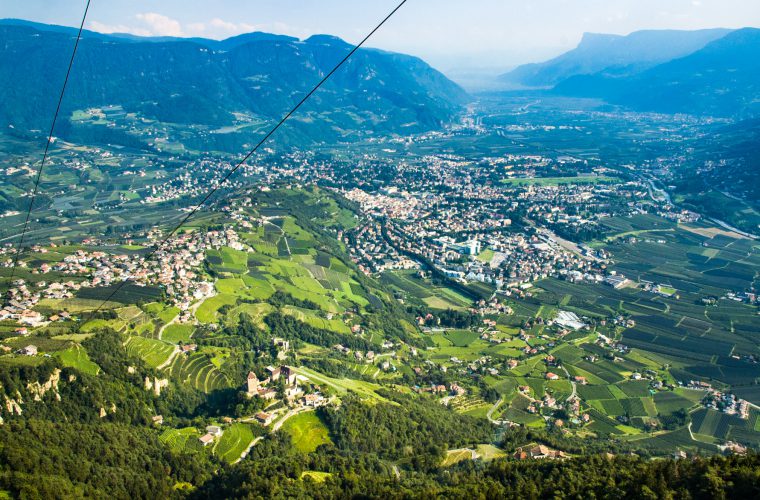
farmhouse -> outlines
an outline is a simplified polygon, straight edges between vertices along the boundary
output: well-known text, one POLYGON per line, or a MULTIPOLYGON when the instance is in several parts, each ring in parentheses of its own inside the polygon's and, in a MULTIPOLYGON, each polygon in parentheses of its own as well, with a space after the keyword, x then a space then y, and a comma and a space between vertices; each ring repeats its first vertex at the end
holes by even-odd
POLYGON ((35 356, 38 354, 38 350, 36 346, 34 345, 29 345, 17 351, 21 354, 28 356, 35 356))
POLYGON ((199 440, 204 447, 210 444, 214 441, 214 436, 211 434, 205 434, 199 438, 199 440))
POLYGON ((546 379, 549 380, 558 380, 559 378, 560 377, 556 374, 552 372, 547 372, 545 376, 546 379))
POLYGON ((209 434, 213 436, 220 436, 223 434, 223 430, 218 426, 214 425, 210 425, 206 427, 207 434, 209 434))
POLYGON ((274 419, 274 415, 269 413, 264 412, 260 412, 255 415, 255 419, 260 423, 265 426, 269 425, 274 419))

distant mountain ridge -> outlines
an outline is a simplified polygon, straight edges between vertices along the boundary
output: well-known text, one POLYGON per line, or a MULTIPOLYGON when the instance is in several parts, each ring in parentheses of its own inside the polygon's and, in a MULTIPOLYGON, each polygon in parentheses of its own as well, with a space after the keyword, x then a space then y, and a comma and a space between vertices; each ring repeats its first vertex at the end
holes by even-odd
POLYGON ((547 62, 522 66, 500 77, 502 84, 514 87, 551 89, 552 93, 569 96, 599 98, 637 110, 670 113, 678 113, 745 118, 760 115, 760 30, 753 28, 734 30, 719 29, 692 31, 639 31, 623 37, 615 35, 586 35, 577 48, 547 62))
POLYGON ((694 31, 659 30, 637 31, 626 36, 605 34, 585 33, 578 47, 546 62, 523 65, 500 77, 500 81, 526 87, 552 87, 562 81, 573 76, 594 74, 602 72, 618 75, 632 74, 642 70, 692 53, 702 48, 709 43, 731 33, 729 29, 709 29, 694 31))
POLYGON ((666 62, 625 78, 599 73, 592 75, 571 77, 557 85, 553 91, 564 95, 600 97, 610 102, 623 105, 637 110, 746 118, 760 114, 760 29, 746 28, 734 31, 689 55, 666 62))
MULTIPOLYGON (((203 39, 145 38, 128 35, 108 35, 87 31, 83 35, 64 102, 63 116, 68 117, 73 111, 112 105, 122 106, 125 112, 166 123, 220 127, 232 125, 241 113, 260 121, 277 120, 346 55, 351 46, 338 38, 320 35, 301 41, 296 38, 262 33, 250 33, 219 41, 203 39)), ((361 49, 304 107, 302 116, 291 125, 300 140, 330 141, 349 138, 353 132, 405 133, 434 129, 452 120, 469 97, 462 89, 418 58, 371 49, 361 49)), ((75 29, 16 20, 1 20, 0 29, 0 126, 30 129, 47 127, 53 112, 72 46, 75 29)))

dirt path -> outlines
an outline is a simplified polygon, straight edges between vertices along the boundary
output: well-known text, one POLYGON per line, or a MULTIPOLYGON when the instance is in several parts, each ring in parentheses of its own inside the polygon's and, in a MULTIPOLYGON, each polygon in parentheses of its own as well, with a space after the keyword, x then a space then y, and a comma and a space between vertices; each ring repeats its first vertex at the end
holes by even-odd
POLYGON ((263 435, 258 437, 254 438, 250 444, 248 446, 241 454, 241 455, 238 459, 233 462, 233 464, 235 464, 239 462, 247 456, 247 455, 254 446, 263 439, 263 435))
POLYGON ((156 367, 156 370, 160 371, 170 366, 174 360, 181 352, 179 346, 175 346, 175 349, 166 361, 160 365, 156 367))

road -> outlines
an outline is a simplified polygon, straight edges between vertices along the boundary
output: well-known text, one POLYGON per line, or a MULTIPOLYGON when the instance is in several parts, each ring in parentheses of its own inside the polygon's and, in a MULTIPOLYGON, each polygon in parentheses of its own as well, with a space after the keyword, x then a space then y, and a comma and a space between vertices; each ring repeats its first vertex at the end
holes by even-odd
POLYGON ((569 373, 566 368, 563 365, 559 367, 563 370, 571 384, 572 388, 572 392, 570 396, 565 401, 569 401, 575 398, 577 393, 577 385, 575 381, 571 379, 571 377, 569 373))
POLYGON ((496 410, 504 401, 504 400, 503 396, 500 396, 499 400, 491 407, 487 413, 487 419, 492 423, 497 423, 497 421, 493 420, 492 417, 493 414, 496 410))
POLYGON ((283 417, 273 424, 271 428, 270 432, 273 433, 279 430, 286 421, 290 418, 300 413, 308 411, 313 411, 313 409, 298 407, 300 408, 293 409, 287 412, 283 417))

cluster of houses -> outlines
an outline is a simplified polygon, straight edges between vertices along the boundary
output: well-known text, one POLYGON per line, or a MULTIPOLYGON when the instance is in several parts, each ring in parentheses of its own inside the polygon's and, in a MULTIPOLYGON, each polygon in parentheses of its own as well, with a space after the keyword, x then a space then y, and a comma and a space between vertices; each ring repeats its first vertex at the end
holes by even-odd
POLYGON ((707 393, 702 400, 702 404, 707 408, 716 410, 730 415, 734 415, 747 420, 749 417, 750 406, 749 402, 738 397, 734 394, 715 389, 710 383, 696 380, 690 380, 686 386, 691 389, 706 391, 707 393))
MULTIPOLYGON (((581 252, 567 251, 548 228, 525 232, 512 230, 509 213, 519 212, 538 224, 552 227, 582 228, 596 226, 599 219, 613 215, 626 215, 636 210, 627 203, 610 204, 610 199, 634 200, 647 197, 647 187, 634 182, 618 184, 572 183, 556 185, 543 185, 539 183, 493 183, 492 178, 494 165, 529 175, 555 161, 544 157, 494 158, 476 166, 455 155, 433 155, 414 158, 414 162, 395 165, 398 180, 371 182, 375 172, 367 168, 368 179, 361 188, 337 189, 341 194, 359 205, 364 215, 357 228, 342 237, 356 261, 367 273, 414 267, 419 260, 429 261, 452 278, 489 283, 500 289, 574 270, 582 277, 599 274, 595 264, 606 259, 591 248, 581 252), (490 253, 476 260, 484 248, 490 249, 490 253)), ((605 169, 599 168, 595 175, 604 175, 605 169)))
POLYGON ((552 449, 544 445, 538 445, 518 448, 513 455, 513 458, 518 460, 539 459, 563 459, 568 457, 564 452, 552 449))
MULTIPOLYGON (((68 299, 76 296, 77 292, 83 288, 104 287, 128 279, 139 286, 158 285, 163 287, 169 300, 181 309, 180 321, 190 321, 190 304, 215 294, 213 283, 204 280, 197 270, 203 261, 207 250, 226 247, 245 249, 238 235, 232 228, 220 231, 184 233, 170 239, 158 250, 149 262, 140 253, 127 253, 113 254, 102 251, 90 251, 79 249, 57 262, 43 262, 30 271, 34 274, 44 276, 50 273, 75 277, 71 280, 50 282, 40 279, 33 288, 22 279, 14 280, 8 293, 5 305, 0 311, 0 320, 14 320, 22 326, 17 333, 25 334, 24 327, 35 328, 52 322, 72 319, 69 311, 61 311, 48 317, 34 310, 41 299, 68 299)), ((33 246, 31 252, 43 254, 49 252, 48 247, 33 246)), ((154 240, 160 240, 160 232, 154 231, 148 236, 154 240)), ((28 267, 27 263, 22 261, 19 265, 28 267)), ((55 244, 51 244, 50 249, 58 248, 55 244)), ((2 264, 6 266, 13 264, 6 261, 2 264)))

